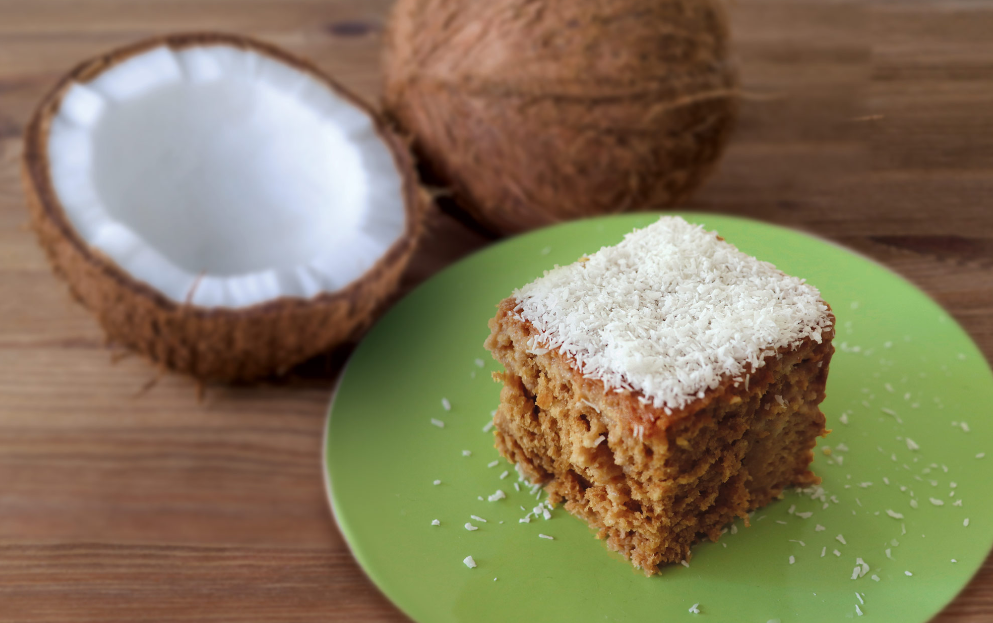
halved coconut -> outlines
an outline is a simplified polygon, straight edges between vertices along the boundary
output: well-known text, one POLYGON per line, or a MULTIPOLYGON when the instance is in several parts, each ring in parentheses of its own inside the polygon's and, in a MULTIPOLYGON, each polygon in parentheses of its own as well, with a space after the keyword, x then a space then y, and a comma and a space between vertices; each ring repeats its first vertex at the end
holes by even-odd
POLYGON ((240 380, 275 374, 350 339, 371 323, 378 308, 395 288, 420 234, 424 202, 406 145, 368 107, 308 63, 271 46, 236 35, 184 34, 149 40, 83 63, 66 76, 42 103, 25 132, 24 177, 33 225, 57 272, 67 280, 74 295, 97 316, 109 336, 174 369, 207 379, 240 380))

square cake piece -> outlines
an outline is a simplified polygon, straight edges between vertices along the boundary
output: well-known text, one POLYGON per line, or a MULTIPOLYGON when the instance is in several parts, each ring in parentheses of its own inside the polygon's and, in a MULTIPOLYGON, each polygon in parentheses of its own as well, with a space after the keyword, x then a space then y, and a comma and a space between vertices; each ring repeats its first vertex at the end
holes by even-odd
POLYGON ((727 523, 778 497, 785 487, 812 485, 820 481, 809 469, 817 437, 827 433, 820 409, 833 348, 834 316, 816 288, 740 251, 719 236, 676 217, 663 217, 655 224, 627 235, 624 241, 564 267, 556 267, 500 303, 485 345, 506 370, 493 376, 504 384, 494 422, 497 449, 534 482, 545 483, 551 500, 589 523, 609 545, 650 576, 663 564, 689 560, 691 545, 706 536, 716 542, 727 523))

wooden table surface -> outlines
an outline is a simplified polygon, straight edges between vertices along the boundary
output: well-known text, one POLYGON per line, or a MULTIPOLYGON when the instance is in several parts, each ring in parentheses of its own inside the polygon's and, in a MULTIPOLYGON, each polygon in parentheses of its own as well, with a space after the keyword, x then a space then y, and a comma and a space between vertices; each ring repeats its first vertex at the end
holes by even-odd
MULTIPOLYGON (((324 496, 319 455, 326 405, 341 355, 309 363, 284 380, 255 387, 208 386, 201 402, 192 379, 161 373, 145 361, 106 344, 97 325, 53 276, 30 230, 19 180, 20 136, 33 107, 61 74, 83 58, 149 35, 179 30, 220 29, 253 34, 308 57, 364 97, 376 99, 379 87, 378 57, 383 20, 390 3, 382 0, 0 0, 0 621, 403 621, 405 617, 378 593, 356 565, 334 524, 324 496)), ((718 170, 688 207, 754 217, 814 232, 875 258, 918 284, 955 315, 991 360, 993 346, 993 3, 965 0, 850 1, 736 0, 730 8, 745 94, 738 131, 718 170)), ((407 288, 487 241, 440 213, 432 217, 431 233, 405 281, 407 288)), ((993 560, 987 560, 982 572, 935 621, 961 623, 993 620, 993 560)))

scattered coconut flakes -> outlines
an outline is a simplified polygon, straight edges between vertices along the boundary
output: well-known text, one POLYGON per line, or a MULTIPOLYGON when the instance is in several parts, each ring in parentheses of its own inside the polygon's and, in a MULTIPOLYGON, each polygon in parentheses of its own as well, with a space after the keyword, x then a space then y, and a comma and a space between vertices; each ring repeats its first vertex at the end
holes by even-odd
POLYGON ((839 421, 843 424, 847 425, 848 423, 848 418, 847 414, 843 413, 839 418, 839 421))
POLYGON ((898 512, 894 511, 890 509, 887 509, 886 512, 887 515, 895 519, 903 519, 904 515, 898 512))
POLYGON ((885 485, 889 485, 891 484, 888 478, 887 477, 883 477, 882 479, 885 485))
POLYGON ((489 502, 493 502, 507 498, 506 495, 502 490, 498 489, 495 493, 491 495, 487 498, 489 502))
POLYGON ((736 534, 738 530, 736 524, 733 524, 732 522, 730 529, 731 534, 736 534))
POLYGON ((504 479, 509 475, 509 471, 505 470, 499 477, 500 480, 504 479))
POLYGON ((437 486, 438 485, 442 484, 442 481, 438 479, 437 479, 433 481, 433 485, 437 486))
POLYGON ((794 514, 796 507, 795 505, 791 505, 788 510, 788 514, 794 514))
POLYGON ((471 519, 484 523, 487 523, 487 520, 478 516, 474 515, 470 515, 471 519))
POLYGON ((483 500, 482 496, 477 496, 477 498, 479 501, 483 501, 483 500))
POLYGON ((969 525, 969 518, 965 518, 963 522, 963 526, 966 527, 970 526, 969 525))
POLYGON ((915 509, 919 508, 918 507, 918 503, 916 499, 911 499, 910 502, 910 506, 915 509))
POLYGON ((489 468, 492 468, 498 465, 499 464, 499 460, 494 460, 487 464, 488 469, 489 468))
POLYGON ((909 450, 915 451, 919 450, 919 445, 910 438, 908 436, 905 441, 907 446, 909 450))
POLYGON ((961 427, 963 431, 967 433, 971 431, 967 423, 963 421, 963 422, 960 423, 960 427, 961 427))
POLYGON ((493 428, 495 424, 491 421, 490 421, 482 428, 482 432, 486 433, 490 432, 493 428))
POLYGON ((819 524, 818 523, 815 527, 815 532, 818 532, 826 530, 827 529, 823 526, 819 524))
POLYGON ((701 604, 697 603, 691 606, 688 611, 691 613, 696 614, 700 614, 700 611, 698 607, 701 604))
POLYGON ((477 527, 472 524, 468 522, 464 525, 464 526, 467 531, 474 531, 478 530, 478 527, 477 527))
POLYGON ((859 573, 858 577, 860 578, 866 575, 870 569, 869 565, 863 561, 860 557, 856 559, 856 563, 858 566, 859 573))
POLYGON ((776 520, 776 523, 779 524, 784 525, 788 525, 787 522, 780 520, 776 520))
POLYGON ((764 357, 807 338, 819 342, 832 318, 817 289, 743 253, 710 232, 675 217, 663 217, 655 224, 628 234, 620 244, 589 255, 585 261, 552 270, 514 293, 517 313, 537 330, 536 342, 572 357, 580 371, 614 389, 638 390, 658 408, 680 408, 695 400, 700 392, 718 385, 722 377, 743 375, 746 368, 757 369, 764 365, 764 357), (650 305, 636 303, 631 297, 632 291, 653 299, 650 305))
POLYGON ((880 580, 879 576, 875 574, 872 574, 869 578, 876 582, 879 582, 880 580))
POLYGON ((789 564, 791 565, 795 563, 795 557, 791 555, 789 558, 789 564))
POLYGON ((929 498, 929 500, 933 505, 938 506, 942 506, 944 505, 944 501, 936 498, 931 497, 933 498, 929 498))
POLYGON ((513 485, 516 491, 518 492, 520 491, 520 487, 518 482, 514 482, 513 485))
POLYGON ((539 538, 550 540, 554 540, 554 537, 548 535, 538 533, 539 538))
POLYGON ((864 605, 864 601, 862 596, 857 592, 855 592, 856 596, 858 599, 860 603, 864 605))
POLYGON ((431 523, 432 526, 438 526, 440 525, 440 521, 438 519, 434 519, 431 523))
POLYGON ((476 358, 475 361, 475 365, 478 367, 483 368, 485 364, 484 360, 480 358, 476 358))
POLYGON ((804 541, 800 540, 789 540, 789 542, 793 542, 797 543, 802 547, 806 546, 805 545, 804 541))
POLYGON ((856 604, 855 606, 855 610, 858 616, 863 616, 863 613, 859 607, 860 606, 856 604))
POLYGON ((901 524, 901 535, 905 535, 906 533, 906 529, 905 524, 901 524))
POLYGON ((951 558, 951 562, 953 563, 957 563, 957 560, 953 558, 952 560, 951 558))
POLYGON ((444 422, 440 420, 435 418, 431 418, 430 423, 431 421, 431 424, 439 428, 443 428, 445 427, 445 423, 444 422))
POLYGON ((463 449, 462 454, 464 457, 470 457, 472 454, 473 453, 469 450, 464 450, 463 449))
POLYGON ((831 552, 838 557, 842 556, 841 555, 841 553, 839 550, 835 549, 831 552))
POLYGON ((843 463, 844 457, 843 455, 839 455, 835 457, 835 461, 836 460, 838 465, 841 466, 843 463))
POLYGON ((962 502, 964 502, 960 499, 959 499, 954 502, 953 501, 953 506, 962 506, 962 502))
POLYGON ((844 545, 847 545, 847 543, 843 536, 844 535, 838 534, 836 537, 836 539, 844 545))
POLYGON ((477 565, 472 556, 471 555, 466 557, 463 561, 463 562, 467 567, 471 569, 476 567, 477 565))
POLYGON ((685 560, 681 560, 683 561, 680 561, 680 564, 685 567, 688 568, 690 567, 689 563, 685 560))
POLYGON ((881 408, 880 411, 895 418, 898 423, 903 424, 903 422, 899 415, 894 410, 887 408, 881 408))
POLYGON ((985 457, 985 453, 981 452, 977 454, 976 454, 975 458, 977 459, 981 459, 985 457))
POLYGON ((442 398, 441 403, 445 411, 451 411, 451 405, 450 401, 446 398, 442 398))
POLYGON ((908 576, 913 576, 913 574, 909 571, 905 571, 905 575, 908 576))
POLYGON ((884 550, 884 553, 886 557, 892 560, 894 560, 891 553, 891 549, 889 548, 888 548, 884 550))
POLYGON ((601 435, 599 436, 598 436, 593 445, 594 448, 598 446, 601 443, 606 440, 606 436, 605 435, 601 435))

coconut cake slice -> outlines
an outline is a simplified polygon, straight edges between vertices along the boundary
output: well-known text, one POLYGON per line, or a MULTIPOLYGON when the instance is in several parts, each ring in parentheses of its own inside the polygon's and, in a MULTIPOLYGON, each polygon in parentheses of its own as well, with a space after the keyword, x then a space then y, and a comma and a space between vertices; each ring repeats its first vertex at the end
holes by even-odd
POLYGON ((834 316, 816 288, 736 249, 717 235, 674 216, 665 218, 569 266, 555 268, 500 303, 485 345, 506 370, 494 376, 504 384, 494 422, 497 449, 535 482, 545 482, 551 500, 589 523, 609 545, 650 576, 660 564, 689 560, 691 545, 705 537, 717 541, 725 524, 778 497, 784 488, 820 482, 809 469, 816 438, 827 433, 819 404, 823 400, 834 335, 834 316))

